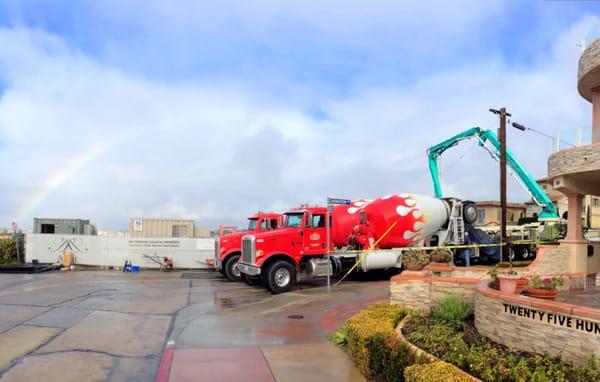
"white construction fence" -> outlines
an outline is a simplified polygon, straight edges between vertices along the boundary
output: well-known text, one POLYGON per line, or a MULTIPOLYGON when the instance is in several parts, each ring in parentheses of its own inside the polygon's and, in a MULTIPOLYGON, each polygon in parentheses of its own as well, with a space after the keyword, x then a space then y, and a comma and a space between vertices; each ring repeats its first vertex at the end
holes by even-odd
POLYGON ((213 259, 215 242, 213 238, 137 238, 77 235, 43 234, 26 234, 25 255, 26 262, 31 263, 34 259, 41 263, 53 263, 60 262, 64 251, 71 251, 74 255, 74 263, 81 265, 122 267, 126 260, 143 268, 159 268, 163 258, 168 257, 172 259, 174 268, 192 269, 208 269, 207 260, 213 259))

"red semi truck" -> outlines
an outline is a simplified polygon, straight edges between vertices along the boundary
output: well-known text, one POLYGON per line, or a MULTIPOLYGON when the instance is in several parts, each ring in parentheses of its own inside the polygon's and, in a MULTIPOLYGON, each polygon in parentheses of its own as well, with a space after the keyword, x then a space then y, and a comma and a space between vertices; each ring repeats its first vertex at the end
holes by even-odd
POLYGON ((224 276, 233 281, 240 281, 242 276, 235 266, 241 255, 241 245, 242 237, 248 234, 255 234, 280 228, 282 225, 282 215, 277 213, 267 212, 260 212, 248 218, 248 226, 247 230, 228 234, 220 236, 216 239, 215 246, 215 250, 214 267, 224 276))
POLYGON ((273 293, 282 293, 293 289, 298 280, 329 275, 336 276, 351 268, 361 256, 361 250, 373 249, 358 266, 359 271, 377 269, 400 268, 400 252, 393 249, 408 246, 461 244, 465 242, 465 223, 473 223, 478 216, 474 203, 451 198, 441 199, 410 194, 395 194, 372 200, 357 200, 348 205, 338 205, 331 211, 330 234, 330 255, 327 259, 327 231, 326 224, 327 208, 303 206, 284 213, 283 228, 279 230, 245 235, 242 239, 241 257, 236 267, 246 278, 256 284, 260 281, 273 293), (351 249, 359 251, 346 251, 342 249, 351 249))

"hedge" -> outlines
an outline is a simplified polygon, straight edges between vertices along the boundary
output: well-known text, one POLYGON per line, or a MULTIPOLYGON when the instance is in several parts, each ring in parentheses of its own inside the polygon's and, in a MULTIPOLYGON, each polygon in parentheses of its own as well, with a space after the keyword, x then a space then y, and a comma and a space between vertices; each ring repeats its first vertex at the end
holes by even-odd
POLYGON ((471 382, 476 380, 466 375, 454 366, 442 361, 436 361, 428 364, 417 364, 407 367, 404 371, 404 380, 407 382, 438 382, 442 381, 447 382, 471 382))
POLYGON ((377 303, 360 312, 348 320, 344 328, 347 339, 347 351, 357 367, 368 379, 381 374, 388 381, 402 381, 404 368, 418 362, 423 362, 412 351, 409 345, 399 339, 395 331, 395 327, 408 312, 404 307, 385 303, 377 303))

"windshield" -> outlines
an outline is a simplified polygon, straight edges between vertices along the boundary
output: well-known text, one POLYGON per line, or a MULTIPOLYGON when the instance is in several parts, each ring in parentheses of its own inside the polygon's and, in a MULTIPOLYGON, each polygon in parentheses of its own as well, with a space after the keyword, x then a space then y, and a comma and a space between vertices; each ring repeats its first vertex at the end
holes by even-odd
POLYGON ((257 226, 258 219, 249 219, 248 226, 248 230, 255 230, 257 226))
POLYGON ((302 222, 303 213, 289 213, 285 215, 285 226, 288 227, 300 227, 302 222))

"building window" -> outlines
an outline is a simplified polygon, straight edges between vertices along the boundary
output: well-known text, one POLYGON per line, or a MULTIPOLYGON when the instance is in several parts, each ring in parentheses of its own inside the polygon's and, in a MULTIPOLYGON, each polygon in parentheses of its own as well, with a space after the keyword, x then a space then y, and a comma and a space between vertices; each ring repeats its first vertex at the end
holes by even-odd
POLYGON ((478 223, 483 223, 485 219, 485 210, 481 209, 479 209, 478 212, 478 223))
POLYGON ((176 225, 172 226, 172 237, 188 237, 188 227, 185 225, 176 225))
POLYGON ((600 207, 600 198, 596 198, 594 197, 592 202, 592 206, 595 207, 600 207))
POLYGON ((53 224, 41 224, 41 233, 44 234, 54 234, 55 232, 55 225, 53 224))

